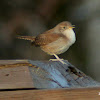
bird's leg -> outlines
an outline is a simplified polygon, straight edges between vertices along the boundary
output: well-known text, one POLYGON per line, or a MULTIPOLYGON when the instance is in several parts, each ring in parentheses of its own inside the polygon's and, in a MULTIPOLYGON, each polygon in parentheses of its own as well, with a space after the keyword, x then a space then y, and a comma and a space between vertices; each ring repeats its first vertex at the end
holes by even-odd
POLYGON ((60 59, 56 54, 52 54, 54 55, 56 59, 49 59, 52 61, 59 61, 63 64, 67 64, 62 60, 64 59, 60 59))

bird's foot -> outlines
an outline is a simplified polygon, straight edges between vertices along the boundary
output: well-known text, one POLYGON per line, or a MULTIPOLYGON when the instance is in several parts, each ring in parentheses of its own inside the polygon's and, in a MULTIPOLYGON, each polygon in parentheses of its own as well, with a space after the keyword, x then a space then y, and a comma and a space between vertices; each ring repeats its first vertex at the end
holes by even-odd
POLYGON ((67 64, 66 65, 68 64, 63 61, 65 59, 51 59, 48 61, 59 61, 63 64, 67 64))

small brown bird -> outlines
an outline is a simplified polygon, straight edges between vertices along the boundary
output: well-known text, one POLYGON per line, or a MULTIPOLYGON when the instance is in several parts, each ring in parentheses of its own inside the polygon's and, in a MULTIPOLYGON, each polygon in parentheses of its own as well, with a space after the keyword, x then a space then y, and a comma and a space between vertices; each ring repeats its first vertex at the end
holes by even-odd
POLYGON ((57 25, 53 28, 43 33, 38 35, 39 36, 34 37, 36 36, 19 36, 16 38, 21 39, 28 40, 32 42, 32 44, 36 45, 34 46, 39 46, 42 50, 50 55, 54 55, 57 59, 51 60, 53 61, 57 61, 57 60, 64 64, 66 64, 66 63, 56 55, 61 54, 68 50, 69 48, 76 40, 75 34, 73 30, 74 26, 69 22, 67 21, 63 21, 65 22, 62 22, 57 25))

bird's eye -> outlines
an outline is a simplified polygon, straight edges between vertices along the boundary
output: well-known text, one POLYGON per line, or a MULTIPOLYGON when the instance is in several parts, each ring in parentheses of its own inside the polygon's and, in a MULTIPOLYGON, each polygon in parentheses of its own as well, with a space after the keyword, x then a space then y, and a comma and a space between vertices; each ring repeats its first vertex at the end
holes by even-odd
POLYGON ((63 29, 66 29, 66 27, 63 27, 63 29))
POLYGON ((60 26, 60 31, 65 31, 66 29, 65 25, 64 27, 63 25, 61 28, 60 26))

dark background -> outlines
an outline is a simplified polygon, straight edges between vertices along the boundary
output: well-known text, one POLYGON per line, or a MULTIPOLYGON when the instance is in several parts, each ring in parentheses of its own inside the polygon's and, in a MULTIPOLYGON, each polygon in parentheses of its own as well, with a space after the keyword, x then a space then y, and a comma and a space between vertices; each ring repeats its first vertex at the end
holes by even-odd
POLYGON ((59 23, 66 20, 71 22, 71 23, 77 27, 74 30, 76 34, 77 40, 75 44, 66 52, 63 54, 59 55, 60 58, 62 58, 66 59, 74 65, 90 76, 94 78, 95 80, 100 81, 99 74, 100 76, 100 0, 0 0, 0 59, 21 59, 42 60, 48 60, 53 57, 48 55, 41 50, 39 49, 41 48, 32 47, 28 41, 20 40, 15 39, 16 35, 31 35, 35 36, 51 28, 52 28, 59 23))

